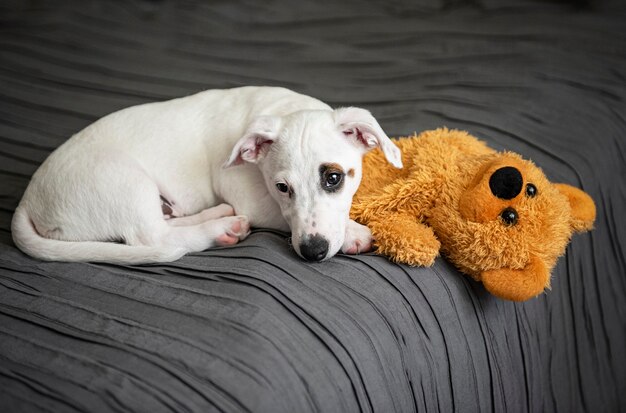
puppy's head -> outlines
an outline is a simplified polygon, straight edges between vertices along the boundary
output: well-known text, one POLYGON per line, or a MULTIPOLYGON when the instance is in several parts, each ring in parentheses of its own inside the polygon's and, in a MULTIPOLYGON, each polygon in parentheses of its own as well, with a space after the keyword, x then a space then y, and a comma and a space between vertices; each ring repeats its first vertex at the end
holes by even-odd
POLYGON ((352 198, 360 183, 362 157, 367 151, 380 146, 389 162, 401 168, 400 151, 387 136, 373 116, 366 110, 358 108, 341 108, 334 111, 316 110, 307 110, 296 112, 284 117, 262 116, 253 121, 242 138, 236 144, 226 166, 236 165, 244 162, 257 163, 263 175, 270 194, 279 205, 283 216, 291 230, 293 247, 300 256, 310 261, 320 261, 331 257, 339 251, 344 241, 352 198))
POLYGON ((485 157, 468 171, 462 184, 457 189, 454 202, 434 214, 433 223, 442 242, 442 249, 462 270, 480 280, 491 293, 500 297, 517 301, 525 300, 535 296, 549 286, 550 273, 558 257, 563 254, 573 232, 591 229, 595 216, 595 207, 592 199, 584 191, 568 185, 551 183, 539 168, 531 162, 511 153, 498 153, 485 157))

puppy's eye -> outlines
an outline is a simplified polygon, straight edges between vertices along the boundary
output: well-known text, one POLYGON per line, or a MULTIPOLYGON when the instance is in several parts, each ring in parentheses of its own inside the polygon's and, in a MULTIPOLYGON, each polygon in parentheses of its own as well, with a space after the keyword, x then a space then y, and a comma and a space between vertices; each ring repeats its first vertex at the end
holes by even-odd
POLYGON ((320 177, 319 184, 322 190, 330 194, 337 193, 342 189, 345 175, 343 169, 340 165, 333 163, 319 165, 319 175, 320 177))
POLYGON ((536 196, 537 194, 537 189, 535 185, 531 183, 528 183, 526 187, 526 195, 531 198, 536 196))
POLYGON ((325 183, 326 188, 330 189, 334 188, 340 184, 343 178, 343 174, 342 174, 334 172, 327 175, 325 183))
POLYGON ((518 214, 516 210, 510 207, 507 207, 501 212, 500 217, 505 224, 511 226, 517 224, 518 220, 518 214))
POLYGON ((289 187, 286 183, 278 182, 280 183, 276 183, 276 187, 278 190, 279 191, 283 193, 287 193, 290 191, 289 187))

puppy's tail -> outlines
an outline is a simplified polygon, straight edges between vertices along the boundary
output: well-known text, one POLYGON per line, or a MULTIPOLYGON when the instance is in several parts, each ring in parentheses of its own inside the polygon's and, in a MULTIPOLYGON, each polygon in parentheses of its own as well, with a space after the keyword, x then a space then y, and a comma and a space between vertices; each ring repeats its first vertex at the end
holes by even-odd
POLYGON ((18 206, 12 220, 12 232, 13 240, 20 250, 33 257, 48 261, 85 262, 104 262, 120 264, 137 264, 175 261, 184 255, 187 251, 183 248, 167 246, 133 246, 108 242, 81 241, 77 242, 49 239, 41 236, 36 230, 26 211, 22 206, 18 206))

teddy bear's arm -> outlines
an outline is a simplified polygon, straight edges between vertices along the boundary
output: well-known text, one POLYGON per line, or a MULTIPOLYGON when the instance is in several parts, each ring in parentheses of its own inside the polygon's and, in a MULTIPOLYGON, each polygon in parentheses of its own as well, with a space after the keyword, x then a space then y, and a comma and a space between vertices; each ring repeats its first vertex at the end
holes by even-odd
POLYGON ((440 243, 431 228, 417 221, 416 217, 398 212, 382 214, 369 221, 368 225, 372 232, 378 253, 388 256, 392 261, 415 266, 431 266, 439 253, 440 243))
POLYGON ((414 266, 431 266, 439 252, 440 245, 431 228, 422 223, 425 218, 425 213, 429 210, 438 190, 437 183, 432 180, 428 181, 424 180, 402 179, 386 186, 375 193, 362 193, 354 200, 350 216, 357 221, 368 226, 371 230, 380 254, 386 255, 394 261, 408 264, 414 266))
POLYGON ((377 191, 373 192, 368 192, 367 188, 360 188, 353 199, 350 215, 355 220, 365 224, 374 218, 383 214, 391 213, 406 214, 413 217, 420 223, 430 209, 439 192, 440 185, 435 179, 423 180, 408 178, 398 180, 381 188, 377 191))

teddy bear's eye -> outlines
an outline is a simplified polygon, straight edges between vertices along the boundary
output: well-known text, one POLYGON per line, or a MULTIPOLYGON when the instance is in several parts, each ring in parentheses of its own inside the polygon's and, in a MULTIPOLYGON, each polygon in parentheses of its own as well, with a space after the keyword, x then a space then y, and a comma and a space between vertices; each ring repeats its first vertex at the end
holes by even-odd
POLYGON ((515 225, 518 221, 518 214, 517 212, 514 208, 508 207, 501 212, 500 217, 505 224, 511 226, 515 225))
POLYGON ((536 196, 537 194, 537 189, 535 185, 531 183, 528 183, 526 187, 526 195, 531 198, 536 196))

